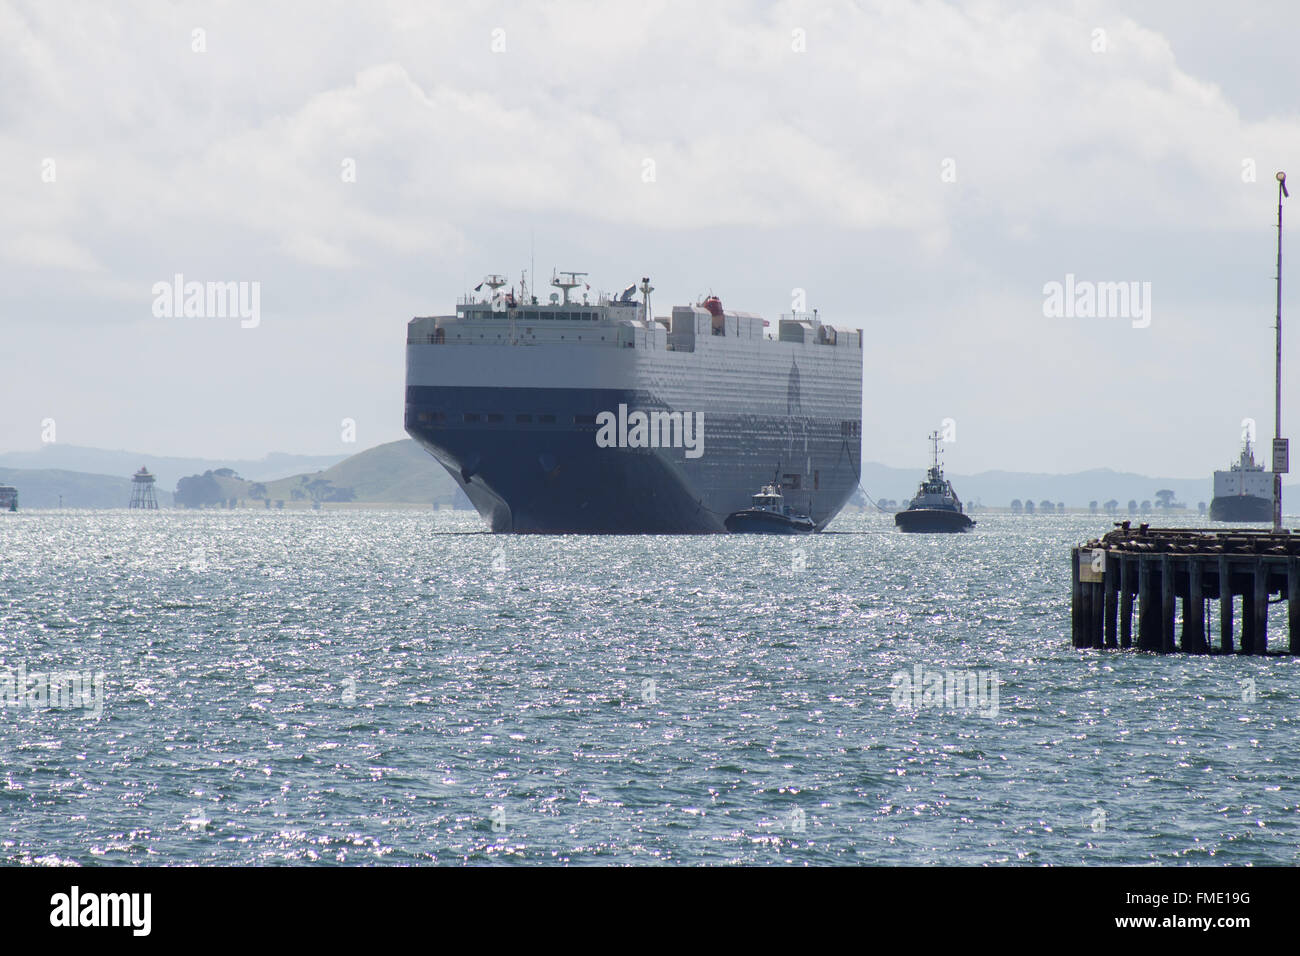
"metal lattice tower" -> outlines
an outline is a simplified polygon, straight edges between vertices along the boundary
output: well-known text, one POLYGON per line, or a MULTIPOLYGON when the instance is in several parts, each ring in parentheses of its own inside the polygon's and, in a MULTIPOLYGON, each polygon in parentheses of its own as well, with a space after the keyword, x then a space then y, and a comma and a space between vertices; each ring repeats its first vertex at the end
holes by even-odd
POLYGON ((130 509, 158 510, 158 505, 155 490, 156 479, 143 465, 140 470, 134 474, 132 481, 132 495, 129 506, 130 509))

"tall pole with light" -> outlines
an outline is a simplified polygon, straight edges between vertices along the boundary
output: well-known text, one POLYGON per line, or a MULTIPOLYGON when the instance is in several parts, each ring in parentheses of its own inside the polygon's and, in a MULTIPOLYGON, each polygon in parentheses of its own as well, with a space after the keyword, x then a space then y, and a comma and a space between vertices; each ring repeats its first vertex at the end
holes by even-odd
POLYGON ((1273 471, 1274 477, 1273 500, 1273 531, 1279 533, 1282 529, 1282 475, 1289 470, 1288 442, 1281 435, 1280 415, 1281 411, 1281 363, 1282 359, 1281 336, 1282 220, 1283 198, 1290 198, 1285 183, 1285 172, 1279 171, 1276 175, 1279 191, 1278 195, 1276 299, 1275 407, 1275 435, 1273 445, 1273 471))

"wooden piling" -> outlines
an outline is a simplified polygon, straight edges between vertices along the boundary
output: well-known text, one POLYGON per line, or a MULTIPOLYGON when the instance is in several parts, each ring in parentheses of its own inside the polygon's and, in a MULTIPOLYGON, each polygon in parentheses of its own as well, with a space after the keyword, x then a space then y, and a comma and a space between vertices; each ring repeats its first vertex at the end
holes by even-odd
POLYGON ((1094 618, 1092 635, 1093 639, 1092 647, 1100 649, 1105 646, 1104 626, 1105 620, 1106 593, 1108 589, 1108 584, 1104 577, 1102 581, 1094 583, 1094 602, 1093 606, 1094 618))
POLYGON ((1289 652, 1293 655, 1300 654, 1300 558, 1291 557, 1288 561, 1288 612, 1289 652))
POLYGON ((1102 641, 1100 633, 1102 596, 1100 583, 1092 582, 1087 585, 1089 593, 1089 601, 1088 606, 1089 614, 1088 631, 1089 647, 1100 647, 1102 641))
POLYGON ((1192 653, 1204 653, 1206 649, 1204 626, 1204 612, 1203 577, 1202 562, 1193 557, 1188 560, 1188 591, 1184 603, 1182 643, 1182 651, 1192 653))
POLYGON ((1160 650, 1165 653, 1173 653, 1176 649, 1174 640, 1175 626, 1175 584, 1172 558, 1167 553, 1161 556, 1161 626, 1160 631, 1161 641, 1160 650))
POLYGON ((1158 621, 1154 612, 1151 564, 1150 558, 1145 555, 1138 555, 1138 650, 1154 650, 1159 648, 1158 621))
POLYGON ((1117 621, 1118 598, 1120 582, 1118 580, 1117 568, 1113 566, 1118 563, 1108 554, 1106 560, 1106 574, 1104 586, 1104 646, 1110 648, 1118 648, 1117 621))
POLYGON ((1255 612, 1255 623, 1253 649, 1253 653, 1263 655, 1267 653, 1268 597, 1268 566, 1263 559, 1257 557, 1255 563, 1253 597, 1255 612))
POLYGON ((1075 547, 1072 551, 1072 623, 1071 634, 1073 647, 1078 648, 1082 647, 1082 618, 1083 606, 1082 587, 1080 575, 1080 562, 1082 558, 1082 549, 1075 547))
POLYGON ((1204 654, 1213 651, 1210 601, 1219 601, 1219 651, 1224 653, 1267 654, 1270 599, 1275 594, 1287 602, 1288 652, 1300 656, 1300 533, 1231 529, 1151 529, 1146 523, 1135 529, 1125 521, 1113 531, 1071 551, 1071 632, 1073 645, 1080 648, 1128 648, 1135 645, 1139 650, 1204 654), (1235 596, 1241 595, 1240 641, 1234 641, 1235 596), (1137 612, 1136 635, 1132 616, 1137 612))
POLYGON ((1256 606, 1253 600, 1253 587, 1242 592, 1242 631, 1239 652, 1243 654, 1252 654, 1255 640, 1255 614, 1256 606))
POLYGON ((1081 585, 1080 635, 1080 648, 1087 648, 1091 646, 1091 636, 1089 630, 1089 626, 1091 610, 1091 596, 1086 580, 1081 585))
POLYGON ((1134 583, 1132 579, 1132 561, 1126 554, 1119 557, 1120 569, 1121 612, 1120 625, 1120 648, 1130 648, 1132 644, 1132 620, 1134 597, 1134 583))
POLYGON ((1230 569, 1228 558, 1221 555, 1218 559, 1219 572, 1220 612, 1220 650, 1227 655, 1233 652, 1233 608, 1230 569))

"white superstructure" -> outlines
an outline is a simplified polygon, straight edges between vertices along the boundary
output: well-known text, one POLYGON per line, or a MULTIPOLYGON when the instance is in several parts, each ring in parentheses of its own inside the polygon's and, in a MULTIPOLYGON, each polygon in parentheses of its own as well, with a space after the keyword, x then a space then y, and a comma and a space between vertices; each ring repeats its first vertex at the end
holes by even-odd
POLYGON ((1271 502, 1273 495, 1274 477, 1272 472, 1264 469, 1262 465, 1255 462, 1251 441, 1246 440, 1237 462, 1233 463, 1227 471, 1214 471, 1214 498, 1249 496, 1267 499, 1271 502))

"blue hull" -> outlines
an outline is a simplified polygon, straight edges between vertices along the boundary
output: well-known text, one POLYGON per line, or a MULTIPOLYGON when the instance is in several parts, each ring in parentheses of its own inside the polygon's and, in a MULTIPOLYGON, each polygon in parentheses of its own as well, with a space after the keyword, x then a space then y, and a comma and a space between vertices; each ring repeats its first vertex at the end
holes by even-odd
POLYGON ((955 533, 968 531, 974 526, 975 521, 962 512, 939 509, 911 509, 895 513, 895 523, 900 531, 914 533, 955 533))
POLYGON ((725 523, 727 530, 733 533, 768 534, 795 534, 810 533, 815 529, 811 520, 803 520, 761 511, 742 511, 728 517, 725 523))
POLYGON ((596 445, 595 413, 624 404, 641 409, 663 407, 635 390, 408 386, 405 429, 447 469, 495 532, 529 533, 723 533, 727 516, 748 504, 754 488, 771 479, 774 470, 805 470, 793 463, 809 460, 817 471, 817 487, 789 494, 791 504, 811 516, 818 530, 839 512, 858 484, 857 448, 841 436, 839 423, 710 414, 703 456, 687 460, 682 449, 602 448, 596 445))

